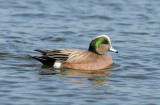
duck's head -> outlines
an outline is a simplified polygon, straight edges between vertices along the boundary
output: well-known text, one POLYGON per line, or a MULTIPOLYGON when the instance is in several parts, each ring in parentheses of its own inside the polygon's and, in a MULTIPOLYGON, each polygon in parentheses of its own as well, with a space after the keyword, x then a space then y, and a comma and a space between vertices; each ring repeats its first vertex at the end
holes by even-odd
POLYGON ((102 35, 95 37, 91 42, 88 50, 94 53, 99 54, 105 54, 106 50, 107 52, 108 50, 113 52, 118 53, 118 51, 112 48, 111 43, 111 42, 110 38, 106 35, 102 35))

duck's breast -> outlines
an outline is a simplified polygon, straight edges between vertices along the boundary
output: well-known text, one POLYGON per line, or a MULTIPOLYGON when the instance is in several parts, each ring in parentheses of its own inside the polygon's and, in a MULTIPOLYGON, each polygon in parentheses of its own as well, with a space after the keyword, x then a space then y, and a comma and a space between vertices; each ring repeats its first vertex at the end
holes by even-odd
POLYGON ((113 62, 111 56, 107 54, 103 55, 99 55, 96 57, 98 58, 90 62, 84 63, 71 63, 65 62, 63 63, 63 67, 71 68, 75 69, 88 70, 96 70, 103 69, 107 67, 112 64, 113 64, 113 62))

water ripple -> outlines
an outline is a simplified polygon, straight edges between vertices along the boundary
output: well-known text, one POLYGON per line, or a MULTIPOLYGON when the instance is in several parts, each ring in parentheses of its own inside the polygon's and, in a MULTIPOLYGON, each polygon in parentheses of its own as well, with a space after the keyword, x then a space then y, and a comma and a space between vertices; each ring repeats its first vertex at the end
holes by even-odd
POLYGON ((159 82, 160 76, 159 67, 160 63, 159 62, 160 35, 159 28, 160 18, 159 0, 150 1, 148 0, 140 0, 135 2, 131 1, 117 0, 119 1, 100 0, 89 1, 83 0, 80 1, 74 0, 69 1, 61 0, 56 1, 50 0, 1 0, 0 3, 0 49, 0 97, 1 95, 0 104, 5 105, 47 105, 62 105, 67 104, 72 105, 79 104, 98 104, 127 105, 140 104, 144 105, 149 104, 159 104, 159 94, 160 88, 159 82), (61 69, 59 70, 48 67, 41 66, 41 63, 36 61, 28 56, 35 55, 40 55, 32 50, 39 49, 72 48, 87 49, 92 38, 100 34, 105 34, 109 35, 112 41, 112 46, 118 50, 120 54, 115 54, 111 52, 106 52, 111 55, 114 62, 112 66, 104 70, 96 71, 83 71, 67 69, 61 69))

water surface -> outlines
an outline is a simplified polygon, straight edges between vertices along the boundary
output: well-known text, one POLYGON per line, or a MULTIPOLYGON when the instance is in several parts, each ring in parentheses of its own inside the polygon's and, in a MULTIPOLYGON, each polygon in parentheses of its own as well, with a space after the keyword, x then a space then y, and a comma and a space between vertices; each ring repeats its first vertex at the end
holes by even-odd
POLYGON ((160 44, 160 4, 159 0, 139 0, 141 1, 123 0, 86 0, 39 0, 0 0, 0 73, 0 104, 3 105, 86 105, 91 104, 96 105, 100 104, 107 105, 158 105, 160 101, 160 79, 159 62, 160 58, 159 54, 160 44), (83 71, 66 69, 60 70, 56 70, 52 68, 42 67, 40 63, 29 57, 29 55, 39 55, 39 53, 32 51, 36 49, 47 49, 70 48, 88 49, 89 44, 92 38, 101 34, 107 34, 111 38, 113 47, 119 51, 119 54, 108 52, 112 57, 114 61, 114 65, 104 70, 98 71, 83 71))

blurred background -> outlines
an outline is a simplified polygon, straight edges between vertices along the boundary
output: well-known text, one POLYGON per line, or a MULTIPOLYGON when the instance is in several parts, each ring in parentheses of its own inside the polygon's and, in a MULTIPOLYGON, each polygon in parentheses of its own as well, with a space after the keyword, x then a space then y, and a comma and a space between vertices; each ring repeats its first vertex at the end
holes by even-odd
POLYGON ((0 104, 3 105, 86 105, 90 104, 95 105, 99 104, 110 105, 158 105, 160 101, 160 85, 159 78, 160 72, 159 68, 160 52, 160 5, 160 0, 79 0, 0 0, 0 98, 0 104), (32 51, 36 49, 52 49, 69 48, 88 49, 90 41, 96 36, 102 34, 106 34, 112 39, 112 46, 120 52, 118 54, 107 52, 112 56, 114 63, 112 66, 104 70, 97 71, 65 70, 55 70, 52 68, 42 67, 40 62, 34 60, 29 57, 31 55, 39 55, 39 53, 32 51))

